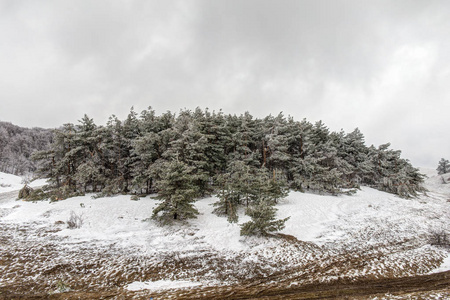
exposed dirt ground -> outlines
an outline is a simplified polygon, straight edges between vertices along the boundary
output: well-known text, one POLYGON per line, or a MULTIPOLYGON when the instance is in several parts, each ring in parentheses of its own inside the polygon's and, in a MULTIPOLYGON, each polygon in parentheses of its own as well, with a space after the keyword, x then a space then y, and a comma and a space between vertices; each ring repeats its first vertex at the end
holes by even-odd
POLYGON ((281 272, 269 272, 260 264, 235 267, 245 261, 236 256, 236 261, 231 262, 213 253, 205 253, 181 259, 175 254, 161 259, 162 263, 157 265, 146 264, 146 256, 125 256, 111 244, 97 250, 95 244, 76 245, 78 247, 63 247, 64 243, 49 237, 54 232, 60 230, 58 226, 40 228, 34 224, 13 227, 5 224, 0 224, 0 267, 2 271, 0 285, 0 299, 147 299, 151 297, 155 299, 450 299, 450 271, 436 274, 396 278, 395 272, 378 276, 351 278, 345 277, 323 281, 324 276, 331 272, 342 273, 350 269, 356 269, 380 255, 377 251, 352 256, 338 255, 326 256, 326 250, 311 244, 299 241, 292 236, 284 235, 278 237, 285 241, 285 247, 295 247, 316 253, 317 262, 314 258, 306 265, 280 266, 281 272), (201 263, 213 266, 209 270, 203 269, 203 274, 195 274, 203 279, 210 270, 218 274, 214 279, 225 280, 229 283, 225 285, 215 285, 158 291, 129 291, 124 286, 131 281, 158 280, 178 273, 195 272, 201 263), (242 274, 242 269, 249 270, 248 274, 242 274))
MULTIPOLYGON (((41 218, 24 220, 21 214, 18 222, 0 221, 0 299, 151 299, 267 299, 450 299, 450 271, 432 274, 428 273, 439 267, 448 255, 448 249, 431 245, 426 231, 418 224, 425 222, 448 225, 448 204, 442 206, 440 198, 430 198, 430 202, 405 203, 410 206, 388 218, 378 211, 379 207, 369 206, 360 218, 345 218, 328 230, 332 238, 321 244, 301 241, 289 234, 279 234, 270 238, 270 242, 246 240, 247 251, 218 251, 202 240, 196 233, 197 227, 174 228, 169 234, 183 237, 183 241, 196 247, 176 247, 150 252, 143 251, 139 243, 119 244, 120 239, 75 239, 63 234, 67 224, 49 218, 59 210, 57 206, 40 211, 41 218), (132 291, 128 286, 135 282, 156 282, 166 280, 170 283, 170 288, 132 291), (194 282, 200 285, 182 288, 175 286, 178 281, 194 282), (413 221, 405 224, 405 216, 413 221), (334 239, 334 232, 342 232, 334 239), (439 204, 435 209, 432 200, 439 204)), ((0 209, 0 218, 10 215, 19 209, 21 202, 10 202, 17 196, 17 192, 0 193, 0 202, 9 203, 0 209)))
POLYGON ((166 299, 170 298, 177 299, 450 299, 450 271, 435 274, 402 278, 370 280, 351 282, 343 282, 339 281, 323 284, 313 284, 302 286, 290 286, 287 282, 279 284, 275 283, 259 282, 221 287, 193 288, 182 290, 170 290, 158 293, 145 291, 131 292, 117 287, 103 288, 96 291, 77 291, 54 294, 50 295, 46 293, 28 293, 15 286, 0 287, 0 299, 150 299, 166 299))

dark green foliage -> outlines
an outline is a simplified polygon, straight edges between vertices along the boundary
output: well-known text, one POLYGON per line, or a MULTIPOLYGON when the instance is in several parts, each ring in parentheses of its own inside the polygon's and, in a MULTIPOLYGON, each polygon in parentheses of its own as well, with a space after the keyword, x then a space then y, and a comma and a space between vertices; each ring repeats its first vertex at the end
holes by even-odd
POLYGON ((371 176, 366 180, 366 184, 374 187, 382 191, 393 193, 405 198, 416 196, 418 194, 426 191, 423 187, 424 175, 420 174, 418 169, 412 167, 410 163, 400 157, 401 151, 396 151, 389 149, 390 143, 381 145, 377 150, 374 146, 369 148, 369 159, 373 166, 371 176))
MULTIPOLYGON (((194 111, 184 110, 177 115, 168 112, 158 116, 150 107, 139 115, 132 110, 124 122, 112 115, 105 126, 98 126, 87 115, 81 119, 78 125, 66 124, 54 131, 51 145, 46 149, 33 154, 34 164, 40 165, 36 173, 42 177, 49 178, 50 188, 54 190, 55 199, 78 193, 95 192, 98 196, 113 195, 120 193, 147 194, 160 191, 162 176, 161 166, 168 162, 178 161, 186 166, 192 178, 192 184, 200 196, 215 192, 220 196, 214 213, 227 216, 232 222, 237 220, 236 210, 240 205, 249 206, 255 204, 263 193, 278 193, 277 188, 286 186, 298 190, 337 195, 354 191, 362 184, 405 197, 415 196, 422 191, 423 176, 408 161, 400 157, 400 151, 389 150, 389 144, 366 147, 364 137, 357 128, 352 133, 332 132, 320 121, 312 124, 305 120, 299 122, 290 117, 286 118, 281 114, 260 119, 255 118, 247 112, 239 116, 199 110, 194 111)), ((5 130, 0 133, 0 143, 4 143, 5 130)))
POLYGON ((216 214, 220 216, 227 216, 229 222, 234 223, 238 222, 238 216, 237 211, 239 206, 240 198, 239 192, 234 190, 229 186, 225 186, 217 192, 218 201, 214 203, 215 209, 212 211, 216 214))
POLYGON ((22 194, 21 196, 19 193, 19 199, 22 199, 26 201, 41 201, 46 200, 50 198, 50 194, 43 188, 40 188, 36 189, 32 189, 26 196, 22 194))
POLYGON ((272 174, 267 174, 269 175, 269 177, 265 179, 266 182, 264 187, 266 196, 271 199, 277 204, 278 200, 283 198, 287 196, 288 194, 288 183, 284 174, 281 170, 273 169, 272 174), (270 175, 273 176, 270 178, 270 175))
POLYGON ((158 193, 157 199, 161 200, 160 204, 154 208, 152 218, 163 224, 169 224, 176 220, 183 220, 191 218, 195 218, 198 212, 194 206, 195 199, 199 194, 199 188, 195 184, 197 177, 194 171, 196 169, 180 161, 174 160, 172 161, 166 161, 161 164, 161 176, 157 183, 158 193))
POLYGON ((219 215, 227 215, 229 222, 237 222, 238 220, 237 212, 239 205, 249 202, 252 193, 251 189, 252 187, 252 181, 255 178, 252 173, 252 168, 242 161, 236 160, 230 162, 226 172, 217 176, 218 188, 217 196, 220 200, 214 204, 215 208, 213 212, 219 215))
POLYGON ((355 187, 357 184, 349 178, 352 171, 352 166, 343 158, 339 154, 339 147, 342 142, 342 136, 335 133, 330 134, 328 128, 320 121, 313 125, 309 125, 304 123, 302 145, 302 155, 295 157, 294 163, 291 168, 292 176, 292 187, 301 191, 309 190, 315 192, 336 195, 347 191, 346 189, 355 187))
POLYGON ((220 200, 214 203, 215 208, 213 212, 219 215, 226 215, 229 222, 237 222, 238 218, 237 211, 240 206, 246 206, 246 214, 250 216, 252 220, 242 225, 241 235, 265 235, 271 232, 281 230, 286 220, 275 220, 276 209, 274 207, 278 199, 285 197, 287 194, 287 184, 280 171, 274 170, 271 174, 266 167, 256 168, 242 161, 234 160, 230 164, 225 173, 218 176, 219 186, 217 196, 220 200))
POLYGON ((32 189, 27 186, 22 189, 19 193, 18 199, 21 199, 27 201, 37 201, 50 200, 51 202, 58 201, 73 197, 85 195, 80 192, 75 192, 66 186, 58 188, 53 188, 47 185, 41 188, 32 189))
POLYGON ((276 220, 276 208, 270 203, 266 200, 267 201, 261 201, 258 203, 247 208, 246 214, 250 216, 252 220, 245 223, 241 225, 241 235, 256 235, 265 236, 273 232, 280 231, 285 227, 285 223, 289 218, 282 219, 276 220))
POLYGON ((254 180, 250 189, 252 195, 250 205, 247 205, 246 214, 251 217, 251 220, 241 225, 241 235, 267 235, 273 232, 278 231, 283 229, 285 223, 289 218, 278 220, 276 218, 276 210, 275 206, 277 200, 287 196, 287 186, 281 175, 276 177, 276 171, 274 171, 271 177, 267 169, 263 167, 264 168, 257 169, 253 176, 254 180))
POLYGON ((224 173, 217 176, 218 188, 217 197, 220 198, 218 202, 214 203, 215 208, 214 213, 227 216, 231 222, 237 222, 237 208, 241 205, 248 207, 248 206, 258 202, 262 199, 269 198, 274 204, 279 199, 287 196, 287 184, 281 171, 274 170, 271 173, 267 168, 263 167, 257 168, 239 160, 232 160, 224 173))
POLYGON ((163 153, 163 157, 170 160, 175 159, 185 163, 192 168, 192 174, 195 175, 195 183, 198 188, 201 195, 205 195, 208 191, 208 183, 210 176, 210 170, 213 169, 209 160, 206 155, 208 146, 208 139, 200 130, 199 126, 190 113, 185 111, 178 117, 174 125, 173 134, 174 138, 170 143, 170 147, 163 153))
POLYGON ((439 161, 437 170, 439 175, 445 174, 450 172, 450 164, 449 160, 443 158, 442 157, 440 161, 439 161))

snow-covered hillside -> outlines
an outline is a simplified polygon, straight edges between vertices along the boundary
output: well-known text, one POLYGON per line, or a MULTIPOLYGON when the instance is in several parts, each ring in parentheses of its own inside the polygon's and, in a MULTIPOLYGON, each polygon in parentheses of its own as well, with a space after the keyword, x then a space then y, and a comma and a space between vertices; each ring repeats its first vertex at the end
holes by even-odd
MULTIPOLYGON (((22 188, 24 184, 24 179, 18 176, 1 172, 0 173, 0 193, 14 191, 18 190, 22 188)), ((33 187, 40 186, 44 185, 46 181, 41 179, 33 181, 29 184, 29 185, 33 187)))
MULTIPOLYGON (((33 281, 42 284, 49 291, 55 290, 55 282, 62 281, 73 289, 82 284, 96 286, 113 283, 133 291, 144 289, 163 289, 170 287, 225 285, 253 278, 276 276, 282 272, 284 280, 294 280, 291 284, 320 281, 324 282, 340 278, 384 277, 423 274, 439 270, 450 270, 450 260, 446 249, 430 245, 430 236, 435 232, 450 231, 450 188, 440 182, 440 177, 429 172, 426 183, 431 192, 416 199, 406 199, 365 187, 352 196, 325 196, 292 192, 277 205, 279 218, 290 217, 283 232, 284 238, 244 238, 239 235, 239 225, 248 220, 241 210, 239 224, 229 224, 226 219, 212 214, 215 197, 200 199, 195 204, 201 215, 185 224, 161 227, 149 219, 157 200, 147 197, 134 202, 128 196, 94 199, 89 195, 51 203, 47 201, 33 202, 16 201, 15 196, 0 201, 0 225, 4 233, 0 251, 14 257, 7 266, 0 264, 0 286, 19 282, 33 286, 33 281), (67 223, 72 212, 84 220, 80 229, 68 229, 67 223), (23 258, 30 244, 33 244, 34 266, 24 262, 23 258), (68 268, 61 272, 56 272, 60 268, 68 268), (47 249, 42 254, 38 249, 47 249), (23 231, 14 231, 20 227, 23 231)), ((11 175, 0 174, 2 189, 0 193, 20 188, 22 179, 11 175)))
POLYGON ((420 172, 424 174, 428 177, 425 183, 427 187, 431 192, 446 195, 450 200, 450 173, 439 175, 438 175, 436 170, 434 169, 426 168, 422 168, 421 167, 420 172))

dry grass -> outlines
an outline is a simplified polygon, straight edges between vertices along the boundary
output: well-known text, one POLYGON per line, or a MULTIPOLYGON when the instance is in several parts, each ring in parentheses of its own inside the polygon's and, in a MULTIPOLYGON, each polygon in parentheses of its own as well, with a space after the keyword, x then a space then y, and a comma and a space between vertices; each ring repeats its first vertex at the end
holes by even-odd
MULTIPOLYGON (((113 244, 99 244, 94 241, 74 245, 54 235, 64 225, 58 224, 48 227, 32 224, 14 225, 0 224, 1 235, 0 240, 0 298, 9 299, 19 298, 25 295, 30 299, 34 297, 51 299, 108 298, 132 297, 145 300, 150 295, 157 299, 247 299, 258 298, 283 299, 283 295, 293 299, 306 299, 352 295, 359 296, 369 293, 386 292, 391 290, 364 289, 364 285, 377 284, 386 287, 391 280, 404 276, 416 276, 438 266, 443 257, 430 246, 428 256, 418 250, 418 245, 413 240, 400 240, 395 243, 382 243, 349 247, 328 244, 321 247, 311 243, 302 242, 290 235, 278 235, 274 238, 277 245, 247 253, 223 253, 208 249, 192 252, 168 251, 151 256, 140 253, 139 249, 124 249, 113 244), (175 290, 130 292, 125 289, 126 284, 136 281, 155 281, 164 279, 181 280, 195 280, 211 283, 201 287, 175 290), (63 286, 67 292, 58 293, 63 286), (415 261, 411 257, 421 257, 415 261)), ((442 284, 433 287, 424 280, 424 288, 442 288, 442 284)))

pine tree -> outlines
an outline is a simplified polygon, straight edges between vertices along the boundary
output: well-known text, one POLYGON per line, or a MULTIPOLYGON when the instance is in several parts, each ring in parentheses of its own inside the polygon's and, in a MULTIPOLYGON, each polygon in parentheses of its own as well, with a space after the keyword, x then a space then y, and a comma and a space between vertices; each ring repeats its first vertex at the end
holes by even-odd
POLYGON ((217 196, 220 200, 214 203, 215 208, 213 212, 219 215, 228 215, 228 222, 238 222, 237 211, 239 207, 244 205, 247 207, 246 212, 253 220, 242 225, 241 235, 265 235, 271 232, 282 229, 286 220, 275 220, 276 209, 274 207, 278 199, 285 197, 287 194, 287 185, 279 173, 278 177, 276 171, 273 172, 273 177, 271 177, 268 169, 264 167, 258 168, 249 165, 242 161, 234 160, 230 165, 226 172, 218 177, 218 181, 220 185, 217 196))
POLYGON ((174 139, 170 142, 170 146, 163 155, 164 158, 170 160, 178 160, 183 162, 193 168, 193 174, 195 174, 195 183, 198 187, 201 194, 204 195, 209 191, 209 170, 211 169, 211 165, 206 154, 206 150, 208 147, 208 140, 206 136, 200 132, 199 127, 189 111, 182 111, 179 116, 174 125, 173 131, 174 139))
POLYGON ((212 212, 220 216, 227 216, 228 221, 231 223, 236 223, 238 220, 238 216, 237 212, 241 198, 239 191, 233 188, 231 181, 231 174, 223 174, 218 176, 218 181, 219 185, 217 194, 215 195, 220 199, 213 204, 215 208, 212 212))
POLYGON ((310 129, 312 125, 308 122, 304 120, 301 122, 295 122, 291 116, 288 121, 286 128, 287 131, 286 136, 286 141, 288 146, 287 153, 291 156, 291 160, 290 164, 286 167, 287 179, 292 189, 303 191, 305 187, 302 187, 301 175, 301 168, 298 167, 301 166, 306 154, 305 149, 305 144, 306 134, 310 129))
POLYGON ((139 121, 137 117, 137 114, 132 107, 126 119, 123 123, 122 131, 121 132, 122 136, 121 155, 121 173, 123 181, 123 190, 126 194, 128 192, 132 189, 133 175, 133 167, 139 159, 136 154, 133 150, 133 141, 140 137, 140 130, 139 121))
POLYGON ((106 179, 105 186, 101 192, 105 195, 110 195, 123 192, 126 193, 130 191, 133 180, 132 172, 133 166, 138 158, 133 150, 133 141, 140 136, 137 115, 132 108, 127 118, 124 122, 120 121, 115 115, 111 116, 107 124, 106 128, 101 131, 102 136, 99 150, 102 154, 102 160, 106 167, 105 177, 106 179))
POLYGON ((207 109, 203 116, 199 119, 196 118, 196 122, 199 129, 206 139, 207 140, 205 150, 204 148, 204 153, 208 161, 207 170, 211 178, 213 178, 219 173, 226 169, 227 159, 227 154, 231 152, 230 141, 231 143, 231 135, 222 112, 216 113, 210 113, 207 109))
POLYGON ((143 136, 138 138, 133 141, 133 153, 137 158, 133 165, 132 174, 134 179, 133 183, 138 187, 146 189, 146 193, 150 193, 152 187, 153 179, 154 179, 151 173, 151 165, 154 164, 157 159, 161 158, 162 153, 159 146, 161 143, 161 137, 156 133, 152 132, 148 132, 143 136))
POLYGON ((103 169, 99 155, 99 129, 92 119, 85 115, 84 116, 76 127, 75 142, 80 151, 80 161, 76 167, 75 179, 77 183, 78 191, 83 192, 90 190, 97 193, 97 186, 102 184, 104 180, 102 175, 103 169))
POLYGON ((194 168, 181 161, 174 160, 172 161, 166 161, 161 164, 161 178, 156 184, 158 191, 158 198, 162 201, 154 208, 152 218, 163 224, 169 224, 176 220, 183 220, 191 218, 195 218, 198 213, 197 209, 194 206, 195 199, 199 194, 199 190, 195 183, 196 175, 193 174, 194 168))
POLYGON ((103 182, 103 178, 100 173, 100 168, 95 164, 94 160, 90 160, 83 163, 77 167, 76 173, 74 177, 80 187, 78 190, 82 192, 87 192, 90 186, 93 193, 97 192, 97 185, 102 182, 103 182))
POLYGON ((450 164, 449 160, 443 158, 442 157, 440 161, 439 161, 437 170, 439 175, 445 174, 450 172, 450 164))
POLYGON ((286 218, 277 220, 276 217, 276 209, 272 203, 267 200, 263 200, 256 204, 251 206, 246 210, 246 214, 251 217, 251 221, 249 221, 241 225, 241 235, 260 235, 265 236, 270 234, 270 233, 282 230, 285 226, 285 222, 290 218, 286 218))
POLYGON ((288 125, 282 113, 281 113, 270 121, 267 121, 271 119, 266 118, 265 121, 270 123, 264 125, 266 126, 265 133, 265 137, 263 141, 262 149, 263 157, 263 166, 265 166, 270 170, 278 169, 279 170, 287 170, 292 163, 292 156, 289 152, 289 145, 288 141, 290 138, 288 125))
POLYGON ((287 196, 289 188, 288 187, 288 183, 284 174, 282 171, 275 169, 272 172, 272 178, 270 178, 266 179, 266 185, 265 190, 266 193, 268 198, 273 200, 275 204, 276 203, 277 203, 279 199, 281 199, 287 196))
POLYGON ((294 159, 296 165, 293 174, 293 187, 302 191, 309 190, 321 193, 325 192, 335 195, 343 192, 343 189, 348 187, 344 179, 346 175, 350 172, 350 165, 344 160, 338 156, 337 145, 338 136, 336 135, 333 137, 326 126, 320 121, 311 126, 304 122, 304 136, 302 148, 303 152, 301 156, 294 159))
POLYGON ((373 174, 371 177, 372 182, 371 186, 379 190, 399 195, 400 196, 406 198, 417 195, 417 193, 424 192, 425 189, 422 185, 424 179, 424 175, 420 174, 418 169, 412 167, 410 162, 400 157, 401 151, 389 149, 390 144, 388 143, 379 146, 378 148, 372 147, 369 148, 369 158, 373 166, 373 174))
POLYGON ((35 173, 35 176, 39 178, 45 178, 54 180, 55 178, 55 166, 54 151, 52 150, 40 150, 42 151, 37 151, 33 153, 31 157, 33 161, 37 162, 38 166, 38 168, 35 173))
POLYGON ((76 191, 76 181, 74 177, 76 172, 76 169, 80 161, 82 148, 77 145, 76 140, 76 130, 74 125, 70 123, 62 125, 64 126, 60 129, 55 131, 54 142, 52 146, 55 161, 54 176, 52 179, 57 188, 63 187, 65 189, 72 191, 76 191))
MULTIPOLYGON (((10 126, 0 128, 0 169, 12 172, 23 172, 39 165, 38 173, 50 178, 49 182, 54 190, 63 189, 68 193, 102 190, 101 195, 135 192, 148 193, 156 187, 155 182, 161 180, 160 167, 170 161, 180 161, 188 166, 195 185, 201 194, 209 193, 217 186, 219 199, 214 212, 226 215, 232 220, 237 220, 236 209, 243 205, 249 207, 260 202, 262 195, 274 193, 287 181, 290 187, 299 190, 338 194, 363 184, 405 197, 413 196, 422 191, 423 176, 406 160, 401 158, 400 151, 390 150, 388 145, 366 147, 362 133, 357 129, 347 135, 344 131, 332 132, 320 121, 313 125, 305 120, 296 123, 290 116, 287 120, 281 113, 277 117, 269 116, 263 119, 254 118, 247 112, 241 116, 211 113, 198 108, 193 112, 187 110, 181 111, 177 117, 169 111, 158 117, 150 107, 139 116, 132 109, 124 122, 113 115, 105 127, 98 126, 86 115, 81 119, 79 125, 67 124, 56 130, 50 147, 33 155, 36 161, 31 163, 26 158, 32 147, 31 139, 27 137, 13 137, 23 129, 10 126)), ((45 144, 45 133, 38 133, 36 139, 38 144, 45 144)), ((443 160, 444 166, 439 167, 439 172, 448 172, 448 161, 443 160)))
POLYGON ((239 160, 235 160, 230 162, 226 172, 217 176, 218 188, 217 196, 220 200, 214 203, 215 208, 213 212, 219 216, 224 215, 228 216, 228 221, 232 223, 238 221, 237 211, 239 206, 245 203, 248 204, 252 195, 251 188, 252 181, 255 178, 252 173, 252 168, 244 162, 239 160))
POLYGON ((262 156, 260 150, 263 146, 261 145, 263 138, 263 132, 261 124, 258 120, 254 120, 250 113, 246 112, 245 114, 238 117, 234 116, 228 116, 228 122, 230 126, 231 138, 230 144, 233 148, 233 152, 229 153, 228 158, 230 160, 243 160, 245 163, 254 167, 260 167, 262 163, 261 160, 262 156))

